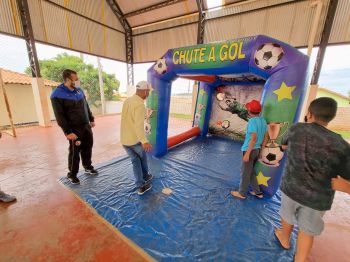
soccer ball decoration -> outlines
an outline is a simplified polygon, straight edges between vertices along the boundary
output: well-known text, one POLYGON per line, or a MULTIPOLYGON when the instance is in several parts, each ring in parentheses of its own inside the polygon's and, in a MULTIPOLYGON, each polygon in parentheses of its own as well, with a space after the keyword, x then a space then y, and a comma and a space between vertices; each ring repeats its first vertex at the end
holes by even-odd
POLYGON ((255 53, 254 58, 255 63, 258 67, 262 69, 267 70, 274 68, 280 62, 284 55, 284 52, 282 48, 279 44, 273 43, 265 43, 258 48, 255 53))
POLYGON ((145 131, 146 135, 150 135, 151 133, 151 124, 147 122, 146 122, 144 126, 145 131))
POLYGON ((272 147, 268 147, 267 145, 262 151, 262 160, 261 158, 262 163, 271 166, 279 166, 279 163, 283 157, 284 153, 281 149, 280 146, 272 147))
POLYGON ((167 66, 166 61, 163 57, 162 59, 159 59, 154 66, 155 67, 153 67, 156 72, 161 75, 161 74, 165 74, 167 70, 167 66))
POLYGON ((226 130, 227 129, 230 127, 230 121, 228 120, 224 120, 221 125, 222 128, 226 130))
POLYGON ((194 122, 194 126, 198 126, 201 118, 201 113, 196 113, 195 116, 194 122))

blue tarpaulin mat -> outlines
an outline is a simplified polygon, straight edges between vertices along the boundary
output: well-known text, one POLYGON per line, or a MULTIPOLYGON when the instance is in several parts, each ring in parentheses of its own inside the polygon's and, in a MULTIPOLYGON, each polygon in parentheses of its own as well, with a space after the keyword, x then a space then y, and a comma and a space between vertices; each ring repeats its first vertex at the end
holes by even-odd
MULTIPOLYGON (((130 159, 123 157, 98 166, 99 175, 92 177, 84 174, 80 174, 81 185, 71 185, 66 178, 62 178, 61 182, 72 190, 91 206, 105 219, 156 259, 162 261, 292 261, 293 251, 282 250, 274 236, 274 228, 279 226, 279 217, 280 197, 279 193, 269 199, 257 199, 252 196, 243 201, 232 197, 230 191, 238 188, 240 177, 241 154, 240 149, 241 144, 226 139, 215 137, 209 137, 204 139, 197 139, 184 143, 173 149, 164 157, 159 159, 149 157, 150 169, 154 176, 152 189, 143 196, 137 196, 130 159), (162 188, 169 188, 173 191, 171 195, 162 194, 162 188)), ((293 247, 296 240, 293 234, 293 247)))

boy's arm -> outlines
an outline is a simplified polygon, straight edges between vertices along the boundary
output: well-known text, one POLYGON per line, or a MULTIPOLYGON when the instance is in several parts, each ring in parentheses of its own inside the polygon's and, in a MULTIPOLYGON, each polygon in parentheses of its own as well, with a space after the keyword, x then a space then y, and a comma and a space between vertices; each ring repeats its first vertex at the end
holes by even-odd
POLYGON ((243 161, 246 162, 248 162, 250 157, 251 151, 253 150, 255 143, 257 139, 257 133, 251 133, 251 135, 250 142, 248 146, 248 150, 246 152, 243 157, 243 161))
POLYGON ((344 192, 348 194, 350 194, 350 182, 343 178, 339 176, 336 178, 332 178, 332 189, 336 191, 339 191, 344 192))

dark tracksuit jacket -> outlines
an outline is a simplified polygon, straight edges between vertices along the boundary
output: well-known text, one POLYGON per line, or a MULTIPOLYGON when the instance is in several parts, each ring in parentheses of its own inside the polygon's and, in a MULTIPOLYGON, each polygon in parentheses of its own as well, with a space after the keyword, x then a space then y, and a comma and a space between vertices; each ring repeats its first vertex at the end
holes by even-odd
POLYGON ((68 167, 71 174, 75 175, 79 172, 80 153, 82 158, 82 163, 85 168, 91 168, 91 158, 93 142, 93 137, 90 125, 90 122, 94 122, 94 118, 89 107, 82 89, 80 88, 76 88, 72 91, 62 84, 55 89, 53 91, 51 95, 51 101, 56 120, 58 124, 62 129, 65 135, 72 133, 76 134, 78 137, 77 141, 82 142, 80 144, 70 141, 68 161, 68 167))

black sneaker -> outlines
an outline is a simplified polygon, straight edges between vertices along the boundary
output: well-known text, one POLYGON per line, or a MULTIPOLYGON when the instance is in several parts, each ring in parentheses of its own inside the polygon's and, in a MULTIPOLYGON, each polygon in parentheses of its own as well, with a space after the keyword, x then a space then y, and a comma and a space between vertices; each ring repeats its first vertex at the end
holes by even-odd
POLYGON ((80 180, 78 179, 76 175, 73 175, 69 173, 67 175, 68 180, 73 184, 80 184, 80 180))
POLYGON ((97 175, 98 173, 98 171, 93 168, 95 167, 91 167, 89 168, 85 168, 85 173, 88 174, 93 175, 97 175))
POLYGON ((144 178, 145 182, 146 183, 147 183, 153 179, 153 175, 152 174, 148 174, 146 178, 145 180, 144 178))
POLYGON ((141 186, 138 191, 138 193, 137 191, 138 195, 142 195, 153 187, 152 186, 151 184, 146 184, 142 186, 141 186))

